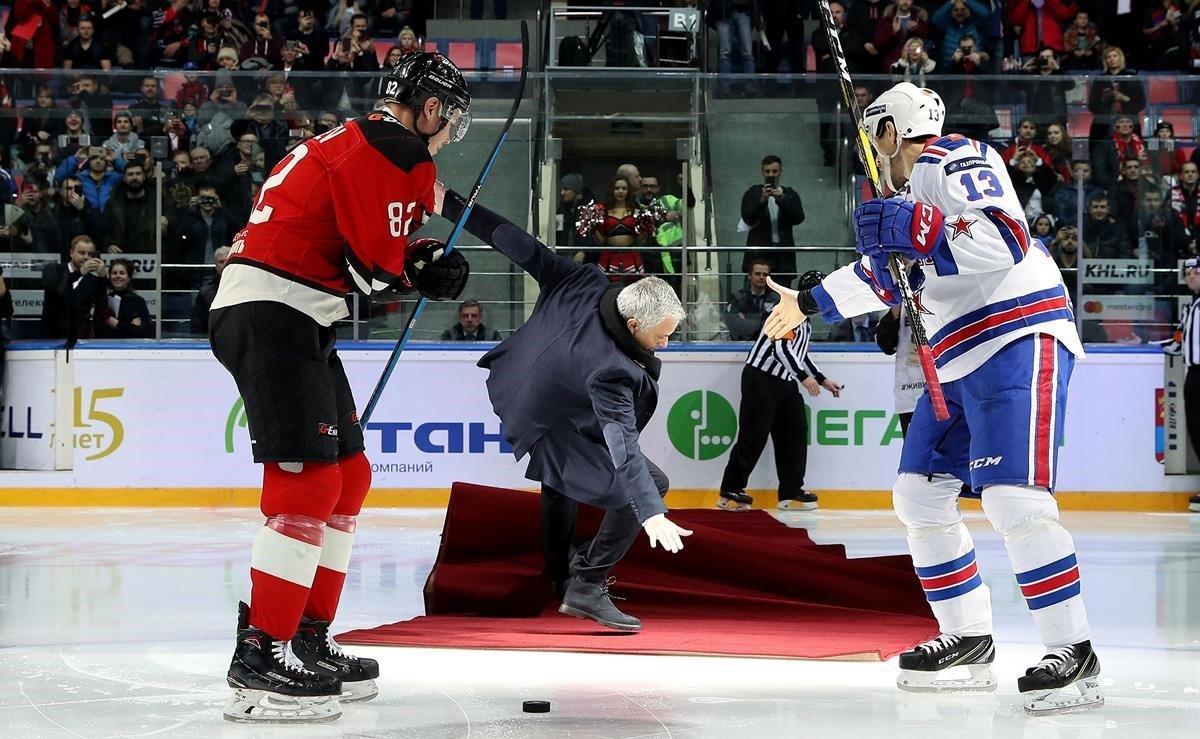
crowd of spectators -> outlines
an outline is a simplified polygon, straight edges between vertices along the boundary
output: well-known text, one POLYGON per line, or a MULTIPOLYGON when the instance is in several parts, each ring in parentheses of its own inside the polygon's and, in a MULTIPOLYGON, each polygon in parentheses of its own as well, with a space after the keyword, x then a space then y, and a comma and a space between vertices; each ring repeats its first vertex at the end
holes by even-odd
MULTIPOLYGON (((31 72, 0 75, 0 251, 53 256, 72 279, 81 279, 86 259, 71 271, 73 246, 81 236, 108 262, 99 278, 107 300, 154 270, 135 256, 154 253, 161 234, 163 265, 185 265, 162 279, 164 288, 187 296, 153 308, 201 331, 204 295, 214 293, 223 251, 246 218, 268 172, 291 148, 371 106, 379 92, 378 75, 348 76, 344 72, 375 72, 420 48, 432 3, 421 0, 92 0, 15 0, 0 36, 0 67, 31 72), (113 283, 112 259, 133 254, 124 288, 113 283)), ((1200 70, 1200 0, 1134 1, 1126 14, 1115 3, 1083 0, 925 0, 832 0, 831 7, 852 72, 907 80, 939 89, 951 113, 948 127, 985 138, 996 129, 994 95, 1020 96, 1023 114, 1011 141, 998 141, 1029 223, 1065 268, 1081 253, 1100 258, 1149 257, 1161 268, 1197 250, 1197 165, 1191 140, 1179 143, 1169 119, 1142 135, 1148 97, 1142 71, 1200 70), (1068 133, 1068 95, 1091 113, 1090 146, 1082 156, 1068 133), (974 83, 971 77, 987 73, 1023 75, 1020 86, 974 83), (1092 76, 1087 90, 1075 90, 1080 73, 1092 76), (1082 221, 1075 215, 1080 189, 1085 207, 1082 221)), ((648 176, 629 163, 589 189, 579 174, 563 175, 557 241, 623 282, 654 273, 680 285, 683 210, 695 201, 677 179, 648 176)), ((720 71, 801 72, 813 58, 818 72, 834 71, 813 0, 710 0, 702 5, 714 34, 720 71)), ((749 276, 754 256, 765 258, 777 279, 794 278, 791 229, 805 219, 798 195, 779 182, 783 163, 763 161, 764 183, 747 190, 740 209, 748 246, 772 248, 747 255, 741 269, 749 276)), ((607 44, 617 55, 627 53, 622 34, 650 32, 634 12, 610 10, 607 44)), ((107 319, 97 300, 89 322, 45 320, 42 326, 75 326, 77 336, 105 336, 107 319)), ((821 139, 829 163, 836 152, 829 120, 837 92, 825 89, 821 139)), ((863 86, 855 90, 863 104, 879 90, 863 86)), ((472 2, 471 17, 482 17, 488 3, 472 2)), ((505 2, 489 8, 497 19, 507 15, 505 2)), ((1196 91, 1182 82, 1179 102, 1196 91)))
MULTIPOLYGON (((1043 48, 1054 52, 1064 70, 1095 73, 1109 69, 1104 50, 1113 45, 1137 51, 1128 64, 1144 71, 1186 71, 1200 69, 1200 3, 1193 0, 1136 0, 1128 4, 1097 0, 829 0, 851 73, 912 75, 929 74, 1021 73, 1038 74, 1043 64, 1038 57, 1043 48), (964 40, 970 40, 970 52, 964 52, 964 40)), ((804 73, 808 71, 806 43, 813 48, 819 69, 828 52, 824 28, 817 27, 805 39, 803 21, 818 19, 816 0, 709 0, 705 20, 716 33, 718 72, 804 73)))
POLYGON ((164 304, 155 310, 175 319, 178 331, 203 333, 206 292, 210 303, 221 264, 217 258, 246 220, 267 173, 292 147, 371 107, 378 96, 379 75, 349 76, 342 72, 375 72, 419 48, 433 3, 422 0, 335 0, 250 2, 244 0, 15 0, 0 36, 0 67, 12 70, 0 78, 0 252, 32 254, 44 263, 41 335, 59 338, 150 335, 149 318, 123 319, 139 298, 124 298, 137 283, 137 269, 162 241, 161 264, 183 266, 163 273, 164 304), (88 315, 70 317, 56 300, 66 279, 73 309, 88 315), (123 253, 135 258, 118 270, 113 259, 123 253))

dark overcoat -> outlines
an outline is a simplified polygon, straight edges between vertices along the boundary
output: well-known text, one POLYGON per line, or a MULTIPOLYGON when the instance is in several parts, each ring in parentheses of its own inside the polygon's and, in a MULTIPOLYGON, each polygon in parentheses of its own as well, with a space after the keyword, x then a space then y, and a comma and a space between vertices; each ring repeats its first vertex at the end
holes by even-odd
MULTIPOLYGON (((531 316, 522 327, 481 358, 479 366, 489 370, 487 388, 493 409, 504 425, 504 435, 518 459, 529 456, 526 478, 543 483, 578 501, 612 511, 630 505, 639 522, 666 511, 639 445, 639 433, 651 419, 657 404, 657 360, 647 353, 648 364, 635 361, 631 335, 614 333, 628 328, 602 319, 601 303, 608 302, 610 313, 615 313, 615 286, 593 265, 584 265, 554 253, 523 230, 488 210, 476 205, 465 228, 516 263, 538 282, 541 292, 531 316)), ((461 211, 461 201, 449 193, 443 215, 454 221, 461 211)))

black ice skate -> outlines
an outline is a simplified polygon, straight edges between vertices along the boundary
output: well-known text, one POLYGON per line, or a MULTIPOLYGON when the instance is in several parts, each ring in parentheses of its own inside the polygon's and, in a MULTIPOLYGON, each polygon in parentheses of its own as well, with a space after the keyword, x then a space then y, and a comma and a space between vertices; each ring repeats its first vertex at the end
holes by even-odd
POLYGON ((247 625, 245 603, 242 607, 235 651, 227 676, 227 684, 235 690, 224 710, 225 720, 248 723, 313 723, 333 721, 342 714, 336 697, 342 692, 340 680, 308 670, 294 653, 290 641, 274 640, 265 632, 247 625))
POLYGON ((778 503, 778 508, 782 510, 801 511, 809 511, 818 509, 818 500, 817 496, 803 491, 791 499, 781 499, 778 503))
POLYGON ((991 636, 959 636, 943 634, 933 639, 915 646, 912 650, 902 653, 899 658, 900 674, 897 680, 898 687, 908 692, 989 692, 997 690, 997 682, 991 667, 994 657, 994 644, 991 636), (943 672, 949 668, 962 666, 970 671, 970 678, 943 678, 943 672))
POLYGON ((609 588, 616 578, 609 578, 603 583, 590 582, 574 576, 570 581, 565 596, 559 609, 560 613, 582 619, 589 619, 609 628, 624 631, 640 631, 642 627, 640 620, 621 611, 613 604, 609 588))
POLYGON ((1028 669, 1025 676, 1018 678, 1018 687, 1024 698, 1024 708, 1028 714, 1038 716, 1086 710, 1103 706, 1104 700, 1099 681, 1100 664, 1088 640, 1071 645, 1051 648, 1048 654, 1036 665, 1028 669), (1078 692, 1077 696, 1063 693, 1064 689, 1073 685, 1078 692))
POLYGON ((369 700, 377 696, 379 691, 375 681, 379 674, 378 662, 374 659, 358 657, 345 652, 329 633, 329 623, 307 618, 302 618, 298 632, 291 642, 296 654, 308 669, 321 674, 339 678, 342 686, 340 702, 356 702, 369 700))
POLYGON ((720 497, 718 503, 718 508, 726 510, 750 510, 753 500, 752 496, 748 495, 743 491, 723 491, 720 492, 720 497))

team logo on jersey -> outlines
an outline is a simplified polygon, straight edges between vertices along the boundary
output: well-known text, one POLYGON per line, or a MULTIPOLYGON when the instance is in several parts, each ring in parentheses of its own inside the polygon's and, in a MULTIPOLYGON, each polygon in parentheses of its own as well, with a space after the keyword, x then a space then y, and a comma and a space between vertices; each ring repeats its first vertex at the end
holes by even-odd
POLYGON ((338 437, 338 427, 336 424, 318 423, 318 434, 335 438, 338 437))
POLYGON ((961 235, 966 234, 968 238, 973 238, 970 229, 976 221, 960 215, 956 221, 949 222, 945 225, 952 230, 950 237, 952 240, 961 235))

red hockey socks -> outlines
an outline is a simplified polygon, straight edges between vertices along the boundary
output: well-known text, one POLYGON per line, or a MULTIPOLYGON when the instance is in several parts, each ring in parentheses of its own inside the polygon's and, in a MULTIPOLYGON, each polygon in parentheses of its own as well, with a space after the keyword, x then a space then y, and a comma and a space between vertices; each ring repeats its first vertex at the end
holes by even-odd
POLYGON ((360 452, 342 458, 339 462, 342 483, 341 494, 325 529, 325 537, 316 572, 304 611, 305 616, 321 621, 332 622, 336 614, 350 559, 356 527, 356 520, 370 487, 371 477, 370 465, 364 453, 360 452))
POLYGON ((296 632, 320 558, 325 537, 326 523, 342 486, 339 465, 311 463, 265 463, 261 510, 268 520, 256 537, 251 556, 251 599, 250 624, 278 640, 291 639, 296 632))

